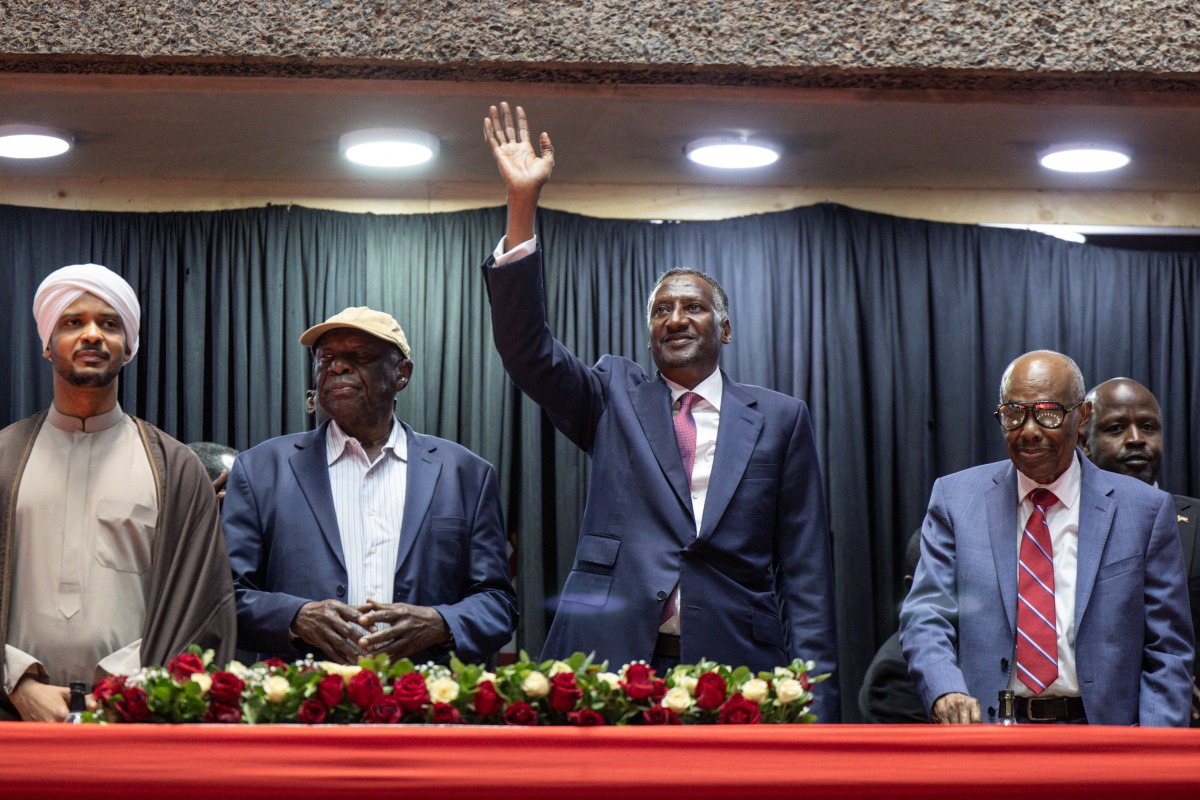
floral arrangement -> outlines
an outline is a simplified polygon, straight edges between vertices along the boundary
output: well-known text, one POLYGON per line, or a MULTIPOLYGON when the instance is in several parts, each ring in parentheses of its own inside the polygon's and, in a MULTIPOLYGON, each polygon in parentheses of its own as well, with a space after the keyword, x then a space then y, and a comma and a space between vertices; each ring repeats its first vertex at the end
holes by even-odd
POLYGON ((449 665, 411 663, 409 659, 363 658, 354 666, 308 660, 290 664, 275 658, 249 666, 234 661, 222 670, 212 663, 212 652, 193 647, 164 666, 149 666, 130 676, 113 676, 100 681, 93 690, 98 709, 85 715, 85 721, 119 723, 355 723, 553 725, 638 725, 808 723, 817 719, 809 712, 813 685, 829 675, 810 676, 815 664, 799 660, 770 672, 757 673, 710 662, 677 666, 661 677, 645 663, 634 662, 613 673, 580 652, 565 661, 532 662, 523 652, 516 663, 499 667, 495 672, 451 658, 449 665))

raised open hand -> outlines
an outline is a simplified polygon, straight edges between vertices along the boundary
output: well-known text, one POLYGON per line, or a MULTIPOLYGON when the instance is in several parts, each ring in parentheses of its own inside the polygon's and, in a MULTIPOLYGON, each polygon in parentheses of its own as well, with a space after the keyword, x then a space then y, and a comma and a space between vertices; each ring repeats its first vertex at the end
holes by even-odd
POLYGON ((548 134, 542 131, 539 138, 540 155, 534 150, 529 131, 524 109, 517 106, 515 124, 511 109, 506 102, 502 102, 499 108, 490 105, 488 116, 484 120, 484 133, 510 195, 525 193, 537 194, 549 178, 554 166, 554 150, 548 134))

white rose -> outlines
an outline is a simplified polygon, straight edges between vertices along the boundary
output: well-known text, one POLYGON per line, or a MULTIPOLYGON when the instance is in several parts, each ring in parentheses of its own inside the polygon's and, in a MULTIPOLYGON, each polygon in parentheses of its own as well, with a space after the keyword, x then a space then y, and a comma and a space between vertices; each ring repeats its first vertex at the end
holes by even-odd
POLYGON ((208 674, 200 672, 192 673, 190 677, 192 682, 199 684, 201 689, 201 697, 207 694, 211 688, 212 682, 212 678, 208 674))
POLYGON ((482 684, 487 681, 495 682, 496 678, 496 674, 492 672, 484 670, 480 675, 477 681, 476 685, 482 684))
POLYGON ((264 681, 263 688, 268 700, 273 703, 279 703, 291 690, 290 684, 285 677, 278 675, 273 675, 264 681))
POLYGON ((550 687, 549 682, 544 674, 538 671, 531 671, 522 682, 521 687, 524 692, 531 698, 540 698, 547 695, 550 687))
POLYGON ((687 675, 677 675, 675 678, 675 685, 686 690, 690 694, 694 693, 697 682, 697 678, 687 675))
POLYGON ((754 678, 745 682, 741 688, 741 693, 745 699, 752 701, 761 705, 766 699, 769 693, 770 688, 768 683, 762 679, 754 678))
POLYGON ((453 701, 458 697, 460 689, 458 684, 454 679, 447 676, 443 676, 427 682, 427 688, 431 702, 436 703, 449 703, 453 701))
POLYGON ((780 703, 785 704, 793 702, 799 698, 804 692, 802 684, 797 680, 790 678, 779 681, 776 685, 776 694, 780 703))
POLYGON ((783 667, 775 667, 774 672, 775 676, 780 679, 795 678, 794 673, 790 669, 783 667))
POLYGON ((661 705, 677 713, 685 712, 691 706, 693 702, 689 691, 681 687, 677 686, 668 690, 661 702, 661 705))
POLYGON ((362 671, 362 667, 355 665, 344 665, 333 662, 320 662, 316 665, 328 674, 333 674, 338 675, 343 678, 344 683, 348 685, 351 679, 357 674, 362 671))
POLYGON ((241 679, 244 679, 248 671, 248 667, 241 662, 236 660, 233 660, 227 665, 226 670, 241 679))
POLYGON ((549 676, 552 677, 562 673, 574 673, 574 671, 567 663, 560 661, 555 661, 552 665, 549 671, 549 676))
POLYGON ((604 682, 613 690, 617 690, 620 688, 619 684, 620 680, 619 676, 610 672, 603 672, 596 675, 597 679, 604 682))

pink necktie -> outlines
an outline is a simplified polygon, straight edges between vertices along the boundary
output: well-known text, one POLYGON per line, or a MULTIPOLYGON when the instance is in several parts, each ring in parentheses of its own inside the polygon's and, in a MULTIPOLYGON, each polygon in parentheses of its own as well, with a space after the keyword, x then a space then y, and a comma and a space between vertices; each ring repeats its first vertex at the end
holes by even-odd
POLYGON ((1059 501, 1049 490, 1039 488, 1032 491, 1029 496, 1034 508, 1022 534, 1019 556, 1016 662, 1019 680, 1036 695, 1041 694, 1058 676, 1058 664, 1054 577, 1052 544, 1046 518, 1046 510, 1059 501))
MULTIPOLYGON (((693 467, 695 458, 697 433, 695 420, 692 414, 692 408, 702 398, 693 392, 686 392, 679 397, 679 408, 673 422, 680 454, 689 489, 691 488, 693 467)), ((660 619, 660 627, 677 614, 679 587, 677 582, 664 604, 660 619)))

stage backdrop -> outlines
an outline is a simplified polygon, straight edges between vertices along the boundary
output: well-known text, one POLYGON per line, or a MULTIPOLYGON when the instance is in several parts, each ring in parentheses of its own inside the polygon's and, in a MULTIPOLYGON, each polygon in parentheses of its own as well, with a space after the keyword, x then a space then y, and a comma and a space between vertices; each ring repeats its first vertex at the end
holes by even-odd
MULTIPOLYGON (((1137 253, 1070 244, 1037 234, 893 218, 827 205, 724 221, 653 224, 543 212, 538 222, 546 257, 548 314, 555 334, 587 362, 607 352, 628 355, 649 369, 644 302, 656 274, 669 266, 699 266, 723 282, 730 295, 733 339, 721 363, 733 378, 804 398, 811 406, 831 516, 845 718, 852 722, 858 683, 876 647, 895 629, 904 539, 919 525, 933 480, 941 474, 1004 457, 1001 434, 992 416, 1000 374, 1011 358, 1035 347, 1062 350, 1077 359, 1089 384, 1123 374, 1150 386, 1164 406, 1167 447, 1162 485, 1171 492, 1197 494, 1200 453, 1193 415, 1200 377, 1200 265, 1195 255, 1137 253)), ((431 215, 377 216, 277 207, 209 213, 96 213, 0 207, 0 261, 12 310, 4 322, 10 349, 0 379, 0 422, 14 421, 49 404, 52 386, 29 309, 38 282, 57 266, 94 260, 121 272, 135 287, 143 303, 142 350, 122 378, 122 405, 185 441, 212 440, 243 449, 272 436, 308 427, 302 396, 311 382, 309 356, 296 340, 306 327, 349 305, 369 305, 395 314, 413 345, 414 379, 397 403, 399 414, 419 430, 457 440, 496 464, 503 484, 509 529, 516 544, 522 617, 518 645, 539 651, 555 595, 568 570, 586 491, 587 463, 509 383, 491 346, 488 305, 478 267, 503 233, 503 209, 431 215)))

